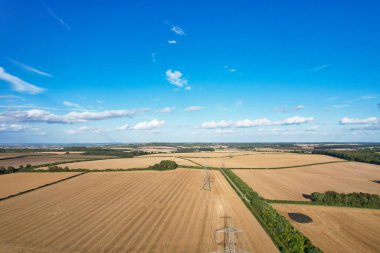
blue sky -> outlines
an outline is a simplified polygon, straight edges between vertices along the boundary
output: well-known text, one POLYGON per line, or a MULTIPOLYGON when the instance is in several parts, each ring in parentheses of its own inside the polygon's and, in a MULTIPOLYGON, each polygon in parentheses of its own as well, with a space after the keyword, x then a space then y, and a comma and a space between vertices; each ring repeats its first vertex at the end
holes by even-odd
POLYGON ((0 137, 2 143, 59 142, 150 142, 214 141, 225 142, 301 141, 305 142, 328 141, 380 141, 380 34, 379 1, 236 1, 111 1, 49 1, 1 0, 0 5, 0 137))

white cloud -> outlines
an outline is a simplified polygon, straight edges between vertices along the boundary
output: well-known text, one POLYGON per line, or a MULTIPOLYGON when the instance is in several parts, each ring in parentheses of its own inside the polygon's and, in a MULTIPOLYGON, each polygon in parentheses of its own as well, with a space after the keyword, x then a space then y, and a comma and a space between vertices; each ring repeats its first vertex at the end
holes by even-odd
POLYGON ((24 69, 31 72, 36 73, 40 75, 51 77, 52 77, 52 75, 48 73, 42 71, 35 68, 22 63, 10 58, 6 58, 10 61, 24 69))
POLYGON ((105 103, 104 102, 103 100, 96 100, 96 103, 101 104, 105 103))
POLYGON ((71 31, 71 27, 60 17, 54 12, 53 11, 44 1, 43 3, 44 5, 49 14, 55 19, 65 28, 69 31, 71 31))
POLYGON ((173 112, 175 108, 173 107, 167 107, 163 108, 159 110, 157 110, 157 112, 164 113, 169 113, 173 112))
POLYGON ((175 40, 170 40, 169 39, 168 44, 177 44, 177 41, 175 40))
POLYGON ((236 127, 237 128, 244 128, 262 126, 286 125, 296 125, 308 123, 313 121, 315 119, 312 117, 304 117, 296 116, 294 117, 286 118, 286 119, 278 121, 274 121, 274 122, 270 120, 265 118, 259 119, 255 119, 253 120, 247 119, 236 121, 229 121, 223 120, 218 122, 214 121, 206 122, 202 123, 199 128, 207 129, 224 128, 236 127))
POLYGON ((227 65, 224 66, 224 67, 227 71, 232 72, 237 72, 237 69, 229 66, 227 65))
POLYGON ((170 69, 166 71, 166 79, 172 84, 179 87, 183 87, 187 85, 187 80, 181 76, 183 76, 183 74, 179 71, 173 71, 170 69))
POLYGON ((205 108, 201 106, 191 106, 184 109, 185 112, 189 112, 202 110, 205 108))
POLYGON ((33 94, 41 93, 45 90, 41 88, 29 83, 22 80, 21 79, 6 72, 4 68, 0 67, 0 79, 5 81, 11 85, 12 89, 18 92, 33 94))
POLYGON ((192 88, 190 86, 188 86, 184 88, 186 89, 184 90, 190 91, 192 88))
POLYGON ((315 119, 312 117, 305 117, 295 116, 279 121, 278 121, 273 124, 278 125, 295 125, 307 123, 311 122, 315 119))
POLYGON ((340 120, 340 124, 344 125, 347 124, 376 124, 380 122, 380 120, 375 117, 371 117, 360 119, 358 119, 345 117, 340 120))
POLYGON ((20 132, 25 130, 29 128, 28 126, 17 124, 9 124, 11 125, 4 124, 0 124, 0 132, 20 132))
POLYGON ((150 121, 146 121, 138 123, 134 126, 133 125, 132 129, 137 130, 148 130, 156 128, 161 126, 165 124, 165 121, 161 121, 156 119, 154 119, 150 121))
POLYGON ((81 106, 79 104, 68 101, 64 101, 63 104, 66 106, 70 107, 74 107, 78 108, 81 106))
POLYGON ((67 114, 63 115, 57 115, 45 110, 37 109, 33 109, 25 111, 5 111, 0 113, 0 121, 15 122, 31 122, 54 123, 65 124, 86 122, 92 120, 102 120, 111 118, 126 117, 132 117, 138 114, 143 113, 148 111, 150 109, 144 108, 140 109, 122 110, 111 110, 96 112, 91 111, 79 112, 71 112, 67 114))
POLYGON ((184 30, 179 26, 177 25, 173 25, 171 29, 171 31, 172 31, 178 35, 183 36, 187 35, 186 34, 184 30))
POLYGON ((300 110, 304 109, 304 105, 298 105, 294 107, 293 110, 300 110))

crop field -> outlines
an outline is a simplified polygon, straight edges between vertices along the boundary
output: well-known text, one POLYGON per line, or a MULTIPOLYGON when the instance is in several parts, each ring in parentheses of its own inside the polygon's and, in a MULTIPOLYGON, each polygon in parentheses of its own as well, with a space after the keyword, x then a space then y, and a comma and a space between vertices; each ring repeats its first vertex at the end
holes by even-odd
POLYGON ((233 226, 242 230, 236 237, 237 244, 240 248, 253 252, 278 252, 277 248, 219 171, 211 171, 214 177, 211 191, 201 190, 202 171, 194 170, 176 169, 178 170, 159 172, 153 171, 107 172, 89 173, 10 199, 0 202, 0 252, 171 252, 211 252, 217 250, 217 245, 221 240, 215 231, 223 227, 224 221, 221 216, 230 215, 233 226))
POLYGON ((236 168, 273 168, 278 167, 297 166, 318 163, 344 161, 340 159, 323 155, 306 154, 284 153, 279 153, 252 153, 248 155, 244 153, 240 155, 235 154, 234 156, 223 157, 219 158, 189 158, 195 162, 201 164, 205 166, 217 167, 236 168))
POLYGON ((339 163, 316 165, 304 167, 293 168, 273 170, 232 170, 235 173, 264 198, 280 200, 306 200, 302 194, 310 194, 313 192, 324 192, 328 190, 333 190, 340 193, 361 192, 380 194, 380 184, 373 182, 379 179, 380 171, 380 166, 356 162, 347 162, 343 163, 339 163))
POLYGON ((28 190, 50 183, 78 174, 74 172, 62 173, 56 172, 58 173, 16 173, 1 175, 0 178, 0 198, 2 198, 28 190))
POLYGON ((222 157, 237 156, 249 154, 255 154, 252 152, 193 152, 189 153, 174 153, 160 154, 156 154, 144 155, 147 156, 164 156, 183 157, 187 157, 191 158, 191 157, 195 158, 204 157, 210 157, 214 158, 222 157))
POLYGON ((32 154, 34 155, 29 155, 24 157, 20 157, 12 158, 4 160, 0 160, 0 166, 9 167, 7 166, 19 167, 20 165, 24 165, 31 164, 32 166, 46 164, 51 163, 64 162, 68 162, 72 161, 92 159, 107 158, 112 158, 112 156, 100 156, 92 155, 70 154, 61 155, 47 154, 32 154))
POLYGON ((380 238, 380 210, 376 210, 359 208, 348 208, 324 206, 292 205, 276 204, 272 205, 299 230, 309 238, 314 244, 326 252, 379 252, 380 238), (303 213, 314 220, 310 223, 298 223, 289 218, 288 213, 303 213))
MULTIPOLYGON (((90 161, 62 164, 58 166, 62 167, 68 166, 71 169, 91 169, 95 170, 108 169, 121 169, 142 168, 146 168, 159 162, 163 160, 170 160, 175 161, 178 165, 193 166, 197 166, 197 165, 189 161, 180 158, 172 157, 135 157, 133 158, 107 159, 104 160, 90 161)), ((46 169, 45 167, 40 169, 46 169)))

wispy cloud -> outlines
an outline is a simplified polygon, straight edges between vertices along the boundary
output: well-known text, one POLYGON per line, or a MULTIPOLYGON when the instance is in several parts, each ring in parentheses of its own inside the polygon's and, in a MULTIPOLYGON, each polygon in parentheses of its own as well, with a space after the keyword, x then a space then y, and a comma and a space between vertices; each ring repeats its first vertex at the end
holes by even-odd
POLYGON ((175 40, 170 40, 169 39, 168 44, 177 44, 177 41, 175 40))
POLYGON ((131 128, 134 130, 148 130, 156 128, 161 126, 165 124, 165 121, 162 120, 162 121, 155 119, 154 119, 150 121, 146 121, 138 123, 131 128))
POLYGON ((330 97, 325 100, 329 101, 334 101, 342 98, 340 97, 342 96, 332 96, 334 97, 330 97))
POLYGON ((183 36, 187 35, 186 34, 184 30, 184 28, 183 30, 180 26, 176 25, 173 25, 171 29, 171 31, 172 31, 178 35, 183 36))
POLYGON ((80 105, 76 103, 68 101, 64 101, 63 104, 64 105, 69 107, 73 107, 80 108, 80 105))
POLYGON ((298 105, 290 108, 280 107, 278 107, 274 108, 275 111, 285 113, 289 111, 298 111, 303 109, 306 107, 303 105, 298 105))
POLYGON ((204 109, 204 107, 200 106, 192 106, 185 108, 184 111, 187 112, 199 111, 204 109))
POLYGON ((62 25, 60 26, 62 26, 69 31, 71 31, 71 27, 60 17, 44 2, 43 3, 43 4, 48 13, 62 25))
POLYGON ((377 117, 373 117, 363 118, 362 119, 358 118, 353 118, 345 117, 340 120, 340 124, 344 125, 347 124, 375 124, 380 123, 380 121, 377 117))
POLYGON ((174 70, 176 71, 173 71, 170 69, 166 71, 166 78, 171 84, 176 86, 178 87, 182 87, 186 86, 188 81, 184 78, 183 79, 183 75, 180 71, 174 70))
POLYGON ((308 69, 311 71, 317 72, 325 69, 331 66, 331 64, 324 64, 326 65, 321 65, 308 69))
POLYGON ((156 63, 157 54, 158 53, 154 52, 151 54, 152 62, 155 63, 156 63))
POLYGON ((375 99, 378 97, 374 94, 369 94, 359 97, 359 99, 366 100, 375 99))
POLYGON ((24 99, 22 97, 13 95, 0 95, 0 99, 24 99))
POLYGON ((10 58, 7 58, 8 60, 27 71, 35 73, 43 76, 52 77, 52 75, 48 73, 42 71, 30 66, 23 63, 22 63, 10 58))
POLYGON ((23 80, 6 72, 4 68, 0 67, 0 80, 2 80, 10 84, 13 90, 23 93, 35 94, 42 93, 45 89, 38 87, 23 80))
POLYGON ((227 71, 232 72, 237 72, 237 69, 229 66, 227 65, 224 66, 224 67, 227 71))
POLYGON ((132 117, 150 110, 146 108, 141 109, 121 110, 112 110, 95 112, 91 111, 77 112, 72 112, 62 115, 58 115, 45 110, 38 109, 34 109, 23 111, 8 111, 0 112, 0 121, 5 122, 23 122, 46 123, 51 123, 66 124, 79 123, 96 120, 101 120, 113 118, 128 117, 132 117))
POLYGON ((175 108, 173 107, 167 107, 157 110, 157 112, 162 113, 169 113, 173 112, 175 108))
POLYGON ((266 118, 250 120, 251 119, 247 119, 236 121, 228 121, 224 120, 220 121, 211 121, 202 123, 199 127, 200 128, 206 129, 227 128, 233 127, 240 128, 244 128, 262 126, 285 125, 298 125, 308 123, 313 121, 315 119, 312 117, 305 117, 295 116, 293 117, 288 118, 278 121, 272 121, 266 118))

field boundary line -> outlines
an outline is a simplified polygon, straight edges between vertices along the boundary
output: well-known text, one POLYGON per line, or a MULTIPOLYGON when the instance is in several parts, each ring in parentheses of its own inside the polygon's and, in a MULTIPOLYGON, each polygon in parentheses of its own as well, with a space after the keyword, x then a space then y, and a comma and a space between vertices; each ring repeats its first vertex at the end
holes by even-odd
POLYGON ((228 168, 232 170, 238 169, 241 170, 270 170, 283 169, 294 168, 305 167, 317 165, 331 164, 335 163, 339 163, 352 162, 352 161, 343 160, 345 161, 334 161, 328 162, 316 163, 301 165, 288 166, 278 167, 264 167, 246 168, 228 168))
POLYGON ((51 185, 52 185, 68 180, 85 174, 89 172, 82 172, 69 177, 64 178, 56 181, 39 186, 34 188, 19 192, 15 194, 10 195, 2 198, 0 198, 0 201, 2 201, 28 193, 39 189, 47 187, 51 185))

